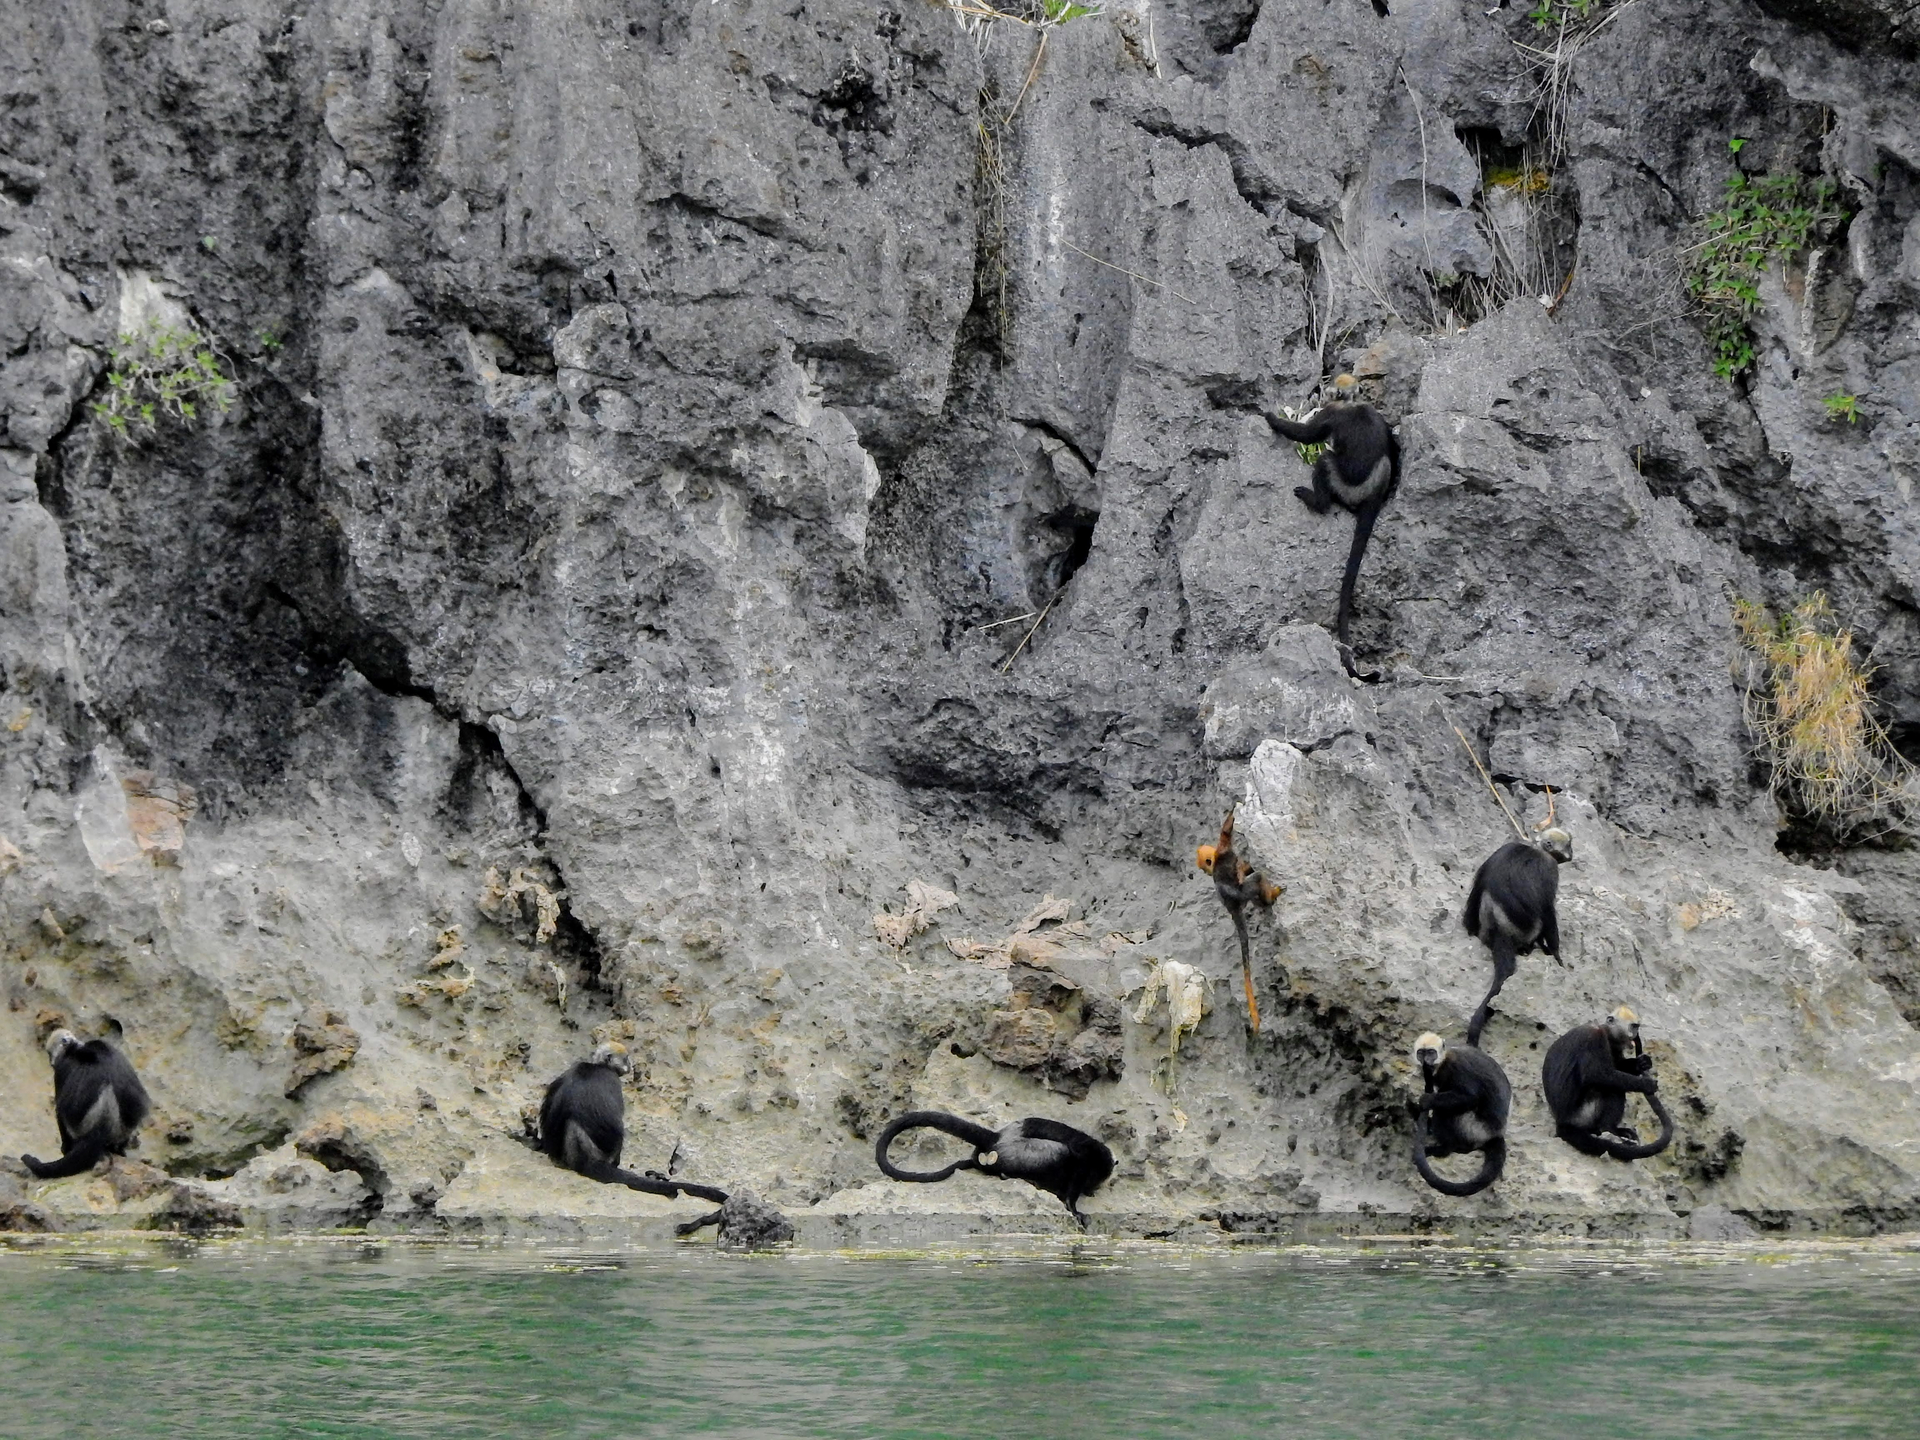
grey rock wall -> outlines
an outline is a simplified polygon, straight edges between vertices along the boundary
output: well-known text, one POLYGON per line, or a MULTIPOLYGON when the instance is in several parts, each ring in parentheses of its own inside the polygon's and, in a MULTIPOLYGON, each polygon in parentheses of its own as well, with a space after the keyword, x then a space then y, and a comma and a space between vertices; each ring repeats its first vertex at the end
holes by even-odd
MULTIPOLYGON (((1686 1232, 1694 1211, 1770 1225, 1901 1225, 1920 1203, 1916 851, 1782 840, 1731 677, 1733 596, 1784 604, 1823 587, 1876 663, 1875 696, 1910 757, 1920 741, 1920 137, 1912 7, 1630 0, 1561 35, 1512 8, 1429 0, 1128 1, 1044 32, 1007 21, 971 29, 931 0, 446 6, 341 0, 14 1, 0 64, 0 837, 0 1152, 55 1149, 40 1035, 56 1022, 121 1037, 156 1098, 141 1155, 264 1223, 643 1229, 694 1211, 561 1175, 517 1142, 542 1083, 602 1037, 631 1047, 628 1164, 759 1191, 819 1243, 1063 1223, 1050 1201, 973 1177, 922 1190, 878 1179, 871 1138, 906 1106, 1059 1117, 1102 1135, 1120 1158, 1096 1223, 1144 1232, 1397 1223, 1686 1232), (1460 1030, 1489 969, 1457 918, 1472 871, 1507 827, 1453 734, 1469 734, 1525 824, 1555 805, 1580 854, 1563 883, 1564 964, 1526 958, 1487 1035, 1516 1084, 1515 1148, 1503 1183, 1464 1203, 1425 1192, 1406 1161, 1413 1036, 1460 1030), (1753 375, 1718 381, 1681 285, 1687 248, 1736 167, 1833 176, 1851 219, 1765 286, 1753 375), (1349 683, 1327 635, 1350 526, 1291 497, 1305 471, 1257 416, 1353 367, 1398 424, 1405 469, 1362 572, 1354 638, 1380 685, 1349 683), (1552 1141, 1536 1078, 1550 1038, 1625 1001, 1641 1012, 1682 1137, 1667 1155, 1629 1169, 1552 1141), (210 335, 235 381, 231 409, 120 438, 95 415, 116 337, 156 322, 210 335), (1254 931, 1261 1032, 1248 1028, 1232 931, 1191 855, 1236 801, 1247 851, 1288 889, 1254 931), (1179 1036, 1142 990, 1160 961, 1197 965, 1209 982, 1199 1027, 1179 1036), (1828 418, 1833 393, 1860 396, 1859 422, 1828 418)), ((118 1213, 98 1180, 34 1198, 77 1225, 118 1213)))

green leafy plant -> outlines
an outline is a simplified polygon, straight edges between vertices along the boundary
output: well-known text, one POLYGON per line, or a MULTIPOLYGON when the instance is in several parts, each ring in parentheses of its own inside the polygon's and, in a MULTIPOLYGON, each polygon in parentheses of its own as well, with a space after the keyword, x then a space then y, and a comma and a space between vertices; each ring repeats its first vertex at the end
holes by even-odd
POLYGON ((1533 21, 1538 29, 1556 25, 1565 25, 1585 20, 1598 3, 1598 0, 1538 0, 1537 7, 1526 16, 1533 21))
MULTIPOLYGON (((1310 465, 1316 462, 1320 456, 1329 449, 1329 442, 1295 442, 1296 453, 1302 461, 1310 465)), ((1314 412, 1317 407, 1310 407, 1305 411, 1296 413, 1295 408, 1288 406, 1282 406, 1282 414, 1288 420, 1298 423, 1303 421, 1314 412)))
POLYGON ((1856 423, 1859 416, 1858 397, 1849 393, 1840 393, 1823 398, 1823 402, 1829 419, 1845 421, 1850 424, 1856 423))
POLYGON ((1081 17, 1100 13, 1099 6, 1074 3, 1070 0, 1042 0, 1043 13, 1047 22, 1055 24, 1063 24, 1081 17))
POLYGON ((116 434, 126 435, 136 428, 153 431, 164 415, 185 423, 193 423, 207 406, 223 414, 232 406, 234 387, 209 339, 195 329, 152 326, 141 332, 120 334, 112 351, 103 393, 90 407, 116 434))
POLYGON ((1703 236, 1695 245, 1685 286, 1702 312, 1707 336, 1714 354, 1714 374, 1729 380, 1750 368, 1755 358, 1750 323, 1760 306, 1759 281, 1772 259, 1797 260, 1814 238, 1846 217, 1835 201, 1835 186, 1829 181, 1812 182, 1795 174, 1771 174, 1756 178, 1738 174, 1726 182, 1726 204, 1701 221, 1703 236))

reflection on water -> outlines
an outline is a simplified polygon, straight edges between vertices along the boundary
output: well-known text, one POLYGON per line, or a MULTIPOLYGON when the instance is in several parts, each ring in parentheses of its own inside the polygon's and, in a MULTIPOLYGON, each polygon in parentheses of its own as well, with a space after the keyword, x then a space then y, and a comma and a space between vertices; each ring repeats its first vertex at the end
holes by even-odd
POLYGON ((1221 1254, 1121 1245, 1070 1247, 1037 1257, 955 1252, 892 1258, 722 1257, 705 1248, 608 1255, 518 1248, 331 1241, 92 1248, 0 1248, 0 1433, 8 1437, 448 1437, 653 1436, 1040 1437, 1500 1437, 1913 1436, 1920 1433, 1920 1250, 1896 1244, 1715 1251, 1635 1248, 1499 1251, 1384 1246, 1221 1254))

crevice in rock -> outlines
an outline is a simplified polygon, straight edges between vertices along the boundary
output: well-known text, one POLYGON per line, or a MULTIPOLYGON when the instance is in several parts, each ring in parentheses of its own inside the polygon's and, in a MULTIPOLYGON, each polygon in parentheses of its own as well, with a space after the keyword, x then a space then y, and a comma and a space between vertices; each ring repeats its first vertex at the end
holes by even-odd
POLYGON ((1261 0, 1200 0, 1192 8, 1192 18, 1211 49, 1218 55, 1229 55, 1249 39, 1261 11, 1261 0))
POLYGON ((1006 133, 997 93, 990 83, 978 91, 976 119, 977 137, 973 191, 975 227, 971 303, 959 326, 949 388, 949 401, 971 368, 965 361, 975 356, 986 358, 997 368, 1009 358, 1011 320, 1008 305, 1006 133))
POLYGON ((459 789, 464 778, 468 788, 482 768, 490 766, 508 780, 518 795, 519 808, 530 823, 533 845, 560 883, 559 912, 553 943, 556 952, 572 957, 590 986, 597 985, 604 958, 597 939, 570 909, 564 873, 545 843, 549 827, 547 814, 508 758, 495 730, 467 720, 440 701, 432 687, 412 679, 404 644, 390 633, 350 616, 340 616, 333 625, 316 624, 299 601, 276 583, 268 582, 265 593, 295 612, 307 627, 306 652, 322 666, 349 666, 375 690, 393 698, 414 698, 424 701, 443 719, 457 726, 461 761, 456 768, 453 789, 459 789))
POLYGON ((1033 416, 1019 415, 1013 417, 1026 426, 1043 434, 1065 446, 1074 457, 1091 475, 1097 472, 1099 460, 1098 452, 1090 455, 1079 446, 1072 436, 1045 419, 1033 416))
POLYGON ((1187 129, 1180 126, 1164 108, 1156 108, 1133 117, 1134 126, 1155 137, 1174 140, 1190 149, 1212 146, 1219 148, 1228 159, 1236 192, 1264 219, 1277 218, 1277 213, 1298 213, 1286 198, 1283 189, 1257 165, 1247 144, 1229 133, 1187 129))
POLYGON ((1090 557, 1095 530, 1100 517, 1098 511, 1070 504, 1044 517, 1043 523, 1061 534, 1067 541, 1066 548, 1051 556, 1047 566, 1055 595, 1064 591, 1074 576, 1090 557))

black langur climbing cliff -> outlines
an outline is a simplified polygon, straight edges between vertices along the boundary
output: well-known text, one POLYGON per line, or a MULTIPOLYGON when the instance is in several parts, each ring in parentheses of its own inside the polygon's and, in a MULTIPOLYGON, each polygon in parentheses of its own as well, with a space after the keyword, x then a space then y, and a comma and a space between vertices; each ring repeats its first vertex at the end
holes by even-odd
POLYGON ((1462 921, 1468 934, 1482 940, 1493 956, 1494 975, 1490 988, 1468 1023, 1467 1045, 1477 1046, 1495 998, 1515 971, 1517 956, 1539 948, 1559 959, 1559 938, 1556 906, 1559 865, 1572 862, 1572 839, 1564 829, 1550 828, 1540 835, 1537 844, 1510 840, 1481 864, 1474 878, 1462 921))
POLYGON ((151 1108, 149 1097, 130 1062, 103 1038, 82 1043, 73 1032, 60 1028, 46 1042, 55 1077, 55 1116, 62 1148, 61 1160, 46 1162, 25 1154, 20 1160, 37 1179, 52 1179, 81 1174, 107 1154, 123 1154, 151 1108))
POLYGON ((1301 421, 1291 421, 1267 411, 1264 416, 1275 431, 1295 443, 1328 445, 1312 466, 1311 486, 1296 487, 1294 494, 1316 514, 1326 514, 1336 503, 1354 515, 1355 524, 1337 609, 1336 633, 1343 660, 1350 674, 1358 675, 1352 656, 1350 622, 1356 578, 1378 515, 1398 485, 1400 466, 1399 447, 1391 427, 1372 406, 1358 399, 1358 383, 1351 374, 1341 374, 1335 381, 1336 397, 1301 421))
POLYGON ((1673 1120, 1657 1096, 1657 1084, 1641 1041, 1639 1020, 1631 1009, 1621 1005, 1603 1024, 1578 1026, 1559 1037, 1548 1050, 1543 1065, 1543 1089, 1560 1138, 1585 1153, 1626 1161, 1648 1158, 1664 1151, 1674 1136, 1673 1120), (1623 1123, 1627 1093, 1642 1093, 1662 1127, 1658 1139, 1641 1144, 1637 1130, 1623 1123))
POLYGON ((1283 891, 1283 886, 1270 883, 1236 852, 1233 843, 1234 811, 1230 809, 1222 823, 1216 845, 1197 847, 1197 866, 1214 880, 1218 897, 1232 918, 1238 939, 1251 1027, 1257 1034, 1260 1028, 1260 1017, 1251 977, 1249 934, 1245 912, 1249 902, 1269 908, 1283 891))
POLYGON ((619 1168, 624 1142, 624 1096, 620 1079, 632 1066, 624 1046, 610 1043, 599 1046, 588 1059, 577 1062, 547 1086, 539 1117, 539 1148, 558 1164, 594 1180, 672 1198, 684 1193, 723 1205, 727 1193, 711 1187, 680 1182, 651 1172, 643 1175, 619 1168))
POLYGON ((1440 1036, 1430 1031, 1417 1039, 1414 1054, 1424 1076, 1425 1090, 1415 1109, 1413 1164, 1430 1187, 1448 1196, 1463 1197, 1479 1193, 1501 1177, 1506 1157, 1505 1131, 1511 1103, 1511 1085, 1498 1063, 1475 1047, 1447 1047, 1440 1036), (1428 1159, 1477 1151, 1483 1155, 1481 1170, 1468 1181, 1450 1181, 1433 1171, 1428 1159))
POLYGON ((1087 1223, 1078 1209, 1079 1200, 1094 1191, 1110 1176, 1116 1163, 1109 1148, 1091 1135, 1059 1122, 1041 1118, 1021 1119, 998 1131, 941 1111, 911 1111, 890 1122, 876 1144, 876 1162, 883 1173, 895 1180, 925 1183, 944 1181, 961 1169, 974 1169, 991 1176, 1022 1180, 1059 1198, 1083 1229, 1087 1223), (921 1128, 937 1129, 968 1143, 974 1152, 932 1173, 900 1170, 889 1158, 889 1146, 903 1131, 921 1128))

